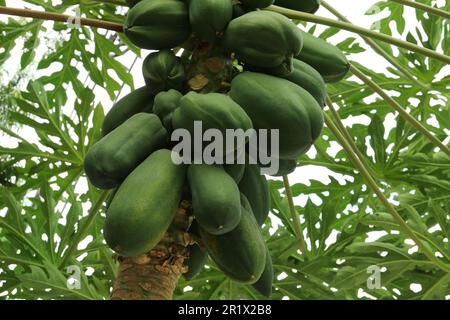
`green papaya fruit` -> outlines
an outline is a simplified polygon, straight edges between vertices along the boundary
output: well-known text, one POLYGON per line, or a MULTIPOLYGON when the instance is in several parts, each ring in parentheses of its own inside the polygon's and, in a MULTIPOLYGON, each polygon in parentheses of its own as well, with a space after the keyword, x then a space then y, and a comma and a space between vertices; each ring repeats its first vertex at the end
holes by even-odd
POLYGON ((233 230, 227 233, 220 235, 213 235, 200 228, 201 238, 211 258, 222 272, 233 280, 241 283, 252 284, 258 280, 264 271, 266 256, 265 243, 254 216, 243 207, 241 219, 237 227, 233 230))
POLYGON ((320 73, 310 66, 304 62, 294 58, 293 63, 294 67, 294 71, 289 75, 284 77, 286 79, 296 84, 304 89, 310 93, 314 97, 321 107, 324 107, 326 103, 327 92, 327 88, 325 83, 320 73))
POLYGON ((233 7, 233 19, 234 19, 243 15, 251 11, 254 11, 254 9, 242 6, 241 4, 234 4, 233 7))
POLYGON ((250 8, 265 8, 271 5, 276 1, 274 0, 240 0, 240 1, 242 4, 243 5, 250 8))
POLYGON ((297 56, 298 59, 303 61, 308 64, 319 72, 326 82, 337 82, 344 79, 350 67, 350 65, 346 57, 341 50, 325 41, 310 34, 302 31, 304 41, 304 45, 302 51, 297 56))
POLYGON ((292 58, 299 54, 303 45, 302 34, 299 28, 289 19, 277 13, 266 11, 253 11, 235 19, 230 22, 225 32, 223 40, 223 46, 229 51, 235 53, 237 59, 244 63, 246 67, 271 68, 278 75, 286 75, 292 72, 293 66, 292 58))
POLYGON ((103 122, 102 129, 102 136, 106 135, 134 115, 142 112, 151 113, 153 109, 154 96, 148 87, 145 86, 132 92, 124 97, 118 101, 114 105, 106 115, 103 122))
POLYGON ((191 280, 200 273, 203 269, 208 259, 208 253, 206 249, 202 249, 198 244, 194 244, 187 247, 188 255, 183 264, 187 267, 187 272, 182 275, 187 280, 191 280))
POLYGON ((277 173, 272 175, 273 176, 282 176, 290 174, 295 171, 295 170, 297 167, 297 162, 296 160, 286 159, 279 159, 279 169, 277 173))
POLYGON ((234 229, 239 223, 241 215, 240 193, 236 182, 225 171, 222 166, 201 164, 193 164, 189 166, 187 175, 192 197, 192 204, 195 218, 201 227, 211 234, 218 235, 226 233, 234 229))
POLYGON ((84 162, 85 171, 91 183, 98 188, 107 189, 115 188, 144 160, 154 151, 164 147, 167 142, 168 137, 167 132, 156 115, 144 113, 138 113, 130 118, 91 147, 86 156, 84 162))
POLYGON ((219 34, 223 32, 228 24, 232 20, 233 10, 233 5, 231 0, 204 0, 200 1, 196 0, 189 0, 189 14, 191 27, 193 32, 199 39, 213 43, 219 34))
POLYGON ((239 189, 249 202, 256 220, 260 226, 264 223, 268 216, 270 208, 270 197, 269 188, 267 180, 265 176, 261 174, 260 167, 255 164, 246 164, 244 174, 239 184, 238 185, 239 189))
POLYGON ((264 296, 268 298, 270 298, 270 297, 272 293, 272 286, 274 274, 272 260, 268 249, 266 249, 266 256, 265 267, 263 272, 261 276, 258 280, 257 282, 252 285, 256 290, 264 296))
POLYGON ((234 78, 231 85, 230 97, 243 108, 252 120, 255 129, 279 129, 279 154, 274 156, 285 159, 295 159, 307 152, 314 142, 320 135, 324 123, 322 110, 317 102, 306 90, 287 80, 265 74, 249 72, 243 72, 234 78))
POLYGON ((107 211, 104 229, 104 236, 109 247, 122 256, 135 256, 150 251, 163 237, 175 216, 176 210, 179 204, 185 179, 186 168, 182 165, 178 166, 173 163, 170 150, 163 149, 154 152, 144 161, 124 180, 107 211))
MULTIPOLYGON (((173 129, 185 129, 193 135, 195 134, 194 127, 194 121, 201 121, 202 130, 215 129, 219 130, 225 138, 227 129, 243 129, 244 131, 253 128, 252 122, 244 110, 227 95, 216 93, 201 94, 194 92, 190 92, 180 99, 179 107, 173 112, 172 121, 172 125, 173 129)), ((233 152, 230 146, 224 145, 223 155, 233 152)))
POLYGON ((109 208, 112 201, 120 186, 115 188, 109 193, 109 194, 105 202, 105 208, 107 209, 109 208))
POLYGON ((301 11, 309 13, 314 13, 319 9, 320 5, 320 0, 275 0, 275 5, 290 9, 297 11, 301 11))
POLYGON ((172 132, 172 115, 174 111, 178 108, 180 99, 184 96, 178 91, 173 89, 169 89, 171 90, 160 92, 155 96, 154 105, 154 112, 160 119, 168 132, 172 132))
POLYGON ((224 165, 224 169, 228 174, 228 175, 232 177, 236 183, 239 183, 241 180, 244 174, 245 170, 245 164, 240 164, 237 163, 233 164, 226 164, 224 165))
POLYGON ((185 84, 185 80, 186 80, 184 68, 179 58, 170 50, 162 50, 162 51, 150 53, 144 60, 142 68, 144 78, 147 85, 154 94, 171 89, 182 90, 185 84))
POLYGON ((124 28, 124 33, 133 44, 143 49, 156 50, 170 49, 179 45, 186 41, 190 35, 189 13, 187 5, 183 1, 175 0, 145 0, 138 3, 130 9, 127 15, 124 28))

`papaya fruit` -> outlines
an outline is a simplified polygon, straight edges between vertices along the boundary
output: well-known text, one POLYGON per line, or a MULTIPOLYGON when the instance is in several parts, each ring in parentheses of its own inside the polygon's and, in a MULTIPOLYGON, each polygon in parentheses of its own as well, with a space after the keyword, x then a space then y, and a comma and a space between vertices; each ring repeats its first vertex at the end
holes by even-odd
POLYGON ((240 0, 240 1, 242 4, 243 5, 250 8, 265 8, 271 5, 276 1, 274 0, 240 0))
POLYGON ((182 90, 185 84, 186 77, 185 76, 184 68, 180 61, 180 58, 175 55, 172 50, 162 50, 162 51, 150 53, 144 60, 142 68, 144 79, 148 87, 154 94, 171 89, 182 90))
MULTIPOLYGON (((172 119, 172 125, 173 129, 185 129, 194 136, 194 121, 201 121, 203 131, 210 129, 217 129, 225 136, 227 129, 243 129, 244 131, 253 128, 252 121, 243 109, 227 95, 216 93, 201 94, 194 92, 190 92, 180 99, 179 107, 173 112, 172 119)), ((224 150, 220 150, 224 155, 233 152, 230 146, 225 146, 224 150)))
POLYGON ((228 175, 232 177, 236 183, 239 183, 241 180, 244 174, 245 170, 245 164, 241 164, 236 163, 232 164, 226 164, 224 165, 224 169, 228 174, 228 175))
POLYGON ((266 256, 266 252, 264 240, 253 215, 242 207, 242 214, 241 219, 237 227, 233 230, 227 233, 220 235, 213 235, 200 228, 200 232, 201 238, 211 258, 223 273, 233 280, 241 283, 252 284, 258 280, 264 271, 266 256))
POLYGON ((113 189, 109 194, 105 202, 105 208, 107 209, 109 208, 112 201, 114 197, 117 192, 119 187, 117 187, 113 189))
POLYGON ((187 280, 191 280, 200 273, 203 269, 208 259, 208 253, 206 249, 202 249, 198 244, 194 244, 187 247, 188 254, 185 260, 183 265, 187 267, 187 272, 182 275, 187 280))
POLYGON ((228 24, 232 20, 233 12, 233 5, 231 0, 189 0, 189 14, 190 22, 194 35, 200 39, 211 43, 215 42, 218 35, 223 32, 228 24))
POLYGON ((301 31, 303 35, 304 45, 302 51, 297 56, 298 59, 303 61, 318 71, 322 76, 325 81, 329 83, 333 82, 337 82, 344 79, 350 67, 350 65, 346 57, 341 50, 322 39, 316 37, 306 32, 301 31))
POLYGON ((134 115, 142 112, 151 113, 153 109, 154 96, 148 87, 144 86, 132 92, 124 97, 118 101, 114 105, 106 115, 103 122, 102 127, 102 136, 106 135, 134 115))
POLYGON ((297 167, 297 162, 296 160, 286 159, 279 159, 279 168, 277 173, 272 175, 273 176, 282 176, 287 175, 293 172, 294 172, 297 167))
POLYGON ((326 103, 327 89, 326 85, 320 73, 310 66, 304 62, 295 58, 293 61, 294 71, 290 75, 283 77, 286 79, 296 84, 304 89, 310 93, 314 97, 321 107, 324 107, 326 103))
POLYGON ((124 32, 128 39, 135 45, 140 48, 152 50, 160 50, 173 48, 181 44, 187 40, 191 34, 189 20, 189 14, 187 5, 183 1, 175 0, 144 0, 133 6, 129 11, 126 18, 124 28, 124 32))
POLYGON ((174 111, 178 108, 180 99, 184 96, 178 91, 173 89, 169 89, 171 90, 161 92, 156 95, 154 101, 154 112, 160 119, 168 132, 172 132, 172 115, 174 111))
POLYGON ((271 68, 276 75, 286 75, 291 73, 293 69, 293 57, 299 54, 303 45, 302 34, 299 28, 289 19, 277 13, 259 10, 247 13, 231 21, 228 26, 225 32, 222 43, 225 49, 235 53, 236 58, 248 67, 267 68, 271 68))
POLYGON ((153 153, 146 159, 124 180, 116 194, 106 214, 104 229, 104 236, 109 247, 122 256, 134 256, 150 251, 163 237, 175 216, 176 210, 179 204, 185 179, 186 167, 182 165, 175 165, 172 160, 170 150, 162 149, 153 153))
POLYGON ((245 7, 243 5, 239 4, 234 4, 233 7, 233 19, 234 19, 243 15, 251 11, 255 11, 251 8, 245 7))
POLYGON ((144 160, 154 151, 164 147, 167 142, 168 137, 167 132, 156 115, 144 113, 138 113, 126 121, 121 125, 100 140, 89 149, 84 161, 84 167, 89 180, 94 186, 104 189, 111 189, 116 187, 144 160))
POLYGON ((283 7, 288 9, 310 13, 314 13, 319 9, 320 5, 320 0, 275 0, 275 5, 283 7))
MULTIPOLYGON (((238 186, 240 191, 246 198, 250 204, 253 213, 255 217, 257 222, 260 227, 264 223, 268 216, 270 208, 270 197, 269 188, 267 180, 264 175, 262 175, 260 171, 260 167, 256 164, 246 164, 244 174, 238 186)), ((245 199, 243 202, 245 203, 245 199)))
POLYGON ((243 72, 236 76, 232 81, 230 93, 230 97, 243 108, 252 120, 255 129, 279 129, 279 154, 274 156, 285 159, 295 159, 307 152, 314 142, 320 135, 324 122, 322 110, 316 100, 304 89, 288 80, 264 74, 251 72, 243 72))
POLYGON ((192 198, 192 205, 195 218, 199 225, 209 233, 214 235, 218 235, 226 233, 234 229, 239 223, 241 215, 240 193, 236 182, 225 171, 222 166, 217 165, 193 164, 188 167, 187 176, 192 198))
POLYGON ((272 286, 274 274, 272 260, 268 249, 266 249, 266 258, 264 270, 261 276, 258 280, 257 282, 252 285, 259 293, 268 298, 270 298, 270 297, 272 293, 272 286))

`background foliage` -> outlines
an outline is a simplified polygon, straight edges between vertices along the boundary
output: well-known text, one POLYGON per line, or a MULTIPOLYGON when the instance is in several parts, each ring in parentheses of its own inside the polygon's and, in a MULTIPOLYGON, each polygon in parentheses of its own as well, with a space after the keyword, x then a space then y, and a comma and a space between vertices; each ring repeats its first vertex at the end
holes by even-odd
MULTIPOLYGON (((119 35, 83 27, 72 29, 63 24, 16 18, 0 23, 0 138, 0 299, 107 299, 116 270, 112 252, 104 245, 101 232, 104 216, 102 202, 107 195, 87 184, 82 167, 82 160, 89 147, 98 137, 105 110, 95 92, 104 92, 114 100, 123 86, 134 87, 129 65, 121 62, 123 55, 141 54, 119 35), (77 265, 85 272, 80 290, 66 289, 67 265, 77 265), (20 55, 18 72, 12 75, 7 72, 12 56, 20 55), (94 208, 100 205, 99 215, 92 214, 94 208)), ((291 184, 309 252, 300 253, 282 182, 271 180, 272 220, 264 229, 276 271, 273 299, 450 299, 450 272, 442 270, 418 251, 413 242, 404 235, 379 201, 368 188, 331 132, 326 127, 312 152, 300 159, 297 177, 311 166, 322 167, 329 179, 302 181, 291 184), (367 268, 373 264, 382 269, 381 289, 367 288, 367 268)), ((339 114, 346 122, 366 165, 390 200, 417 236, 445 263, 450 264, 450 160, 394 113, 390 107, 367 87, 352 77, 329 87, 330 98, 339 106, 339 114)), ((441 140, 448 138, 450 125, 449 108, 450 78, 448 68, 440 62, 379 43, 402 65, 427 86, 420 87, 393 68, 382 74, 370 70, 370 65, 355 64, 381 86, 441 140)), ((416 32, 406 31, 402 5, 383 1, 377 4, 384 14, 374 27, 386 34, 405 34, 408 41, 450 55, 450 21, 416 11, 416 32)), ((228 281, 212 263, 198 277, 189 282, 181 280, 174 298, 185 299, 246 299, 261 298, 253 288, 228 281)), ((83 16, 121 22, 126 9, 95 1, 67 1, 55 6, 48 0, 27 0, 33 8, 64 13, 78 7, 83 16)), ((371 50, 353 35, 337 45, 349 55, 371 50)), ((340 31, 331 27, 318 33, 313 26, 309 31, 328 39, 340 31)))

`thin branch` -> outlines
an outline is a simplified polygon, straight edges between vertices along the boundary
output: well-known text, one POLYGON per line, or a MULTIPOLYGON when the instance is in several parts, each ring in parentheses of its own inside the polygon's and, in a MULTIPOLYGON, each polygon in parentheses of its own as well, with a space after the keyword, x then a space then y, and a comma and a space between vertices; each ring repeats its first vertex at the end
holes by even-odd
POLYGON ((119 32, 123 32, 123 25, 116 23, 102 20, 94 19, 84 18, 73 16, 50 12, 32 10, 26 9, 12 8, 0 6, 0 14, 2 14, 14 16, 18 16, 37 19, 54 21, 66 23, 71 23, 76 24, 109 30, 119 32))
POLYGON ((439 16, 446 19, 450 19, 450 12, 444 10, 439 8, 429 6, 425 4, 409 0, 391 0, 392 2, 396 2, 403 5, 415 8, 434 15, 439 16))
POLYGON ((110 189, 102 193, 92 208, 83 226, 79 228, 76 234, 69 247, 65 253, 62 261, 59 266, 60 268, 64 267, 67 262, 72 258, 72 256, 78 245, 83 238, 93 222, 104 202, 110 193, 110 189))
POLYGON ((332 101, 329 96, 327 96, 326 101, 327 105, 336 121, 338 127, 340 131, 344 136, 347 140, 348 144, 349 143, 353 150, 362 161, 365 162, 366 167, 372 176, 376 176, 376 174, 366 161, 366 159, 360 151, 356 145, 352 137, 343 123, 341 118, 339 114, 334 106, 332 101))
POLYGON ((427 48, 421 47, 412 43, 386 35, 385 34, 361 27, 349 23, 327 18, 303 12, 288 9, 273 5, 265 9, 271 11, 279 13, 289 18, 294 19, 311 22, 338 28, 361 35, 369 37, 406 49, 443 62, 450 65, 450 56, 439 53, 427 48))
POLYGON ((92 0, 96 2, 108 4, 122 6, 128 6, 128 5, 125 1, 119 0, 92 0))
MULTIPOLYGON (((425 89, 430 89, 430 85, 426 84, 415 78, 415 77, 408 69, 404 67, 398 62, 396 58, 392 56, 387 52, 379 45, 375 41, 369 37, 361 36, 362 39, 370 46, 371 46, 374 51, 383 57, 406 77, 419 86, 425 89)), ((322 0, 321 5, 329 11, 339 19, 348 23, 352 23, 347 18, 334 8, 326 2, 327 1, 322 0)))
POLYGON ((429 260, 434 262, 436 266, 449 273, 450 267, 438 259, 434 254, 416 235, 410 228, 386 197, 379 187, 374 179, 367 170, 364 165, 355 153, 353 152, 351 147, 335 125, 328 116, 327 114, 324 114, 326 125, 333 133, 341 145, 345 150, 353 163, 365 180, 368 185, 376 195, 401 229, 406 235, 412 239, 429 260))
POLYGON ((301 249, 303 255, 306 257, 307 253, 308 253, 307 248, 303 234, 303 232, 298 214, 295 208, 293 200, 292 192, 288 178, 285 174, 283 177, 283 181, 285 189, 289 207, 290 214, 293 221, 295 234, 298 241, 299 241, 300 251, 301 249))
POLYGON ((406 120, 411 125, 415 128, 425 136, 435 145, 441 149, 445 153, 450 156, 450 149, 445 145, 436 137, 425 127, 416 119, 408 113, 405 109, 401 107, 399 103, 395 100, 378 85, 374 81, 369 78, 360 70, 352 64, 350 64, 350 71, 378 94, 406 120))

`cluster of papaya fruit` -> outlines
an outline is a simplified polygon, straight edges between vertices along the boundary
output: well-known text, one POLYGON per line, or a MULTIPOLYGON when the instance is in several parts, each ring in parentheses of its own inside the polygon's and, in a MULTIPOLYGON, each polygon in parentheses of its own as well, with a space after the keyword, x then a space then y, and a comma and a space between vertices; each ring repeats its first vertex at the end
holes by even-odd
POLYGON ((326 82, 340 81, 347 73, 349 65, 344 55, 334 46, 299 29, 295 23, 282 15, 263 9, 273 4, 296 10, 314 13, 319 7, 319 0, 128 0, 130 7, 125 24, 125 34, 133 44, 143 49, 156 50, 146 57, 143 63, 143 75, 146 85, 118 101, 105 117, 102 130, 102 138, 92 146, 85 158, 85 171, 92 185, 105 189, 114 189, 108 201, 104 233, 107 244, 121 256, 135 256, 151 250, 163 237, 170 228, 181 200, 189 200, 192 210, 188 232, 198 241, 188 246, 185 278, 190 279, 201 271, 208 257, 230 278, 241 283, 251 284, 265 296, 270 296, 273 275, 271 258, 260 229, 268 217, 270 202, 268 183, 258 164, 202 164, 178 165, 174 163, 170 135, 176 129, 185 129, 194 134, 194 121, 202 121, 204 129, 213 128, 223 132, 228 129, 279 129, 279 169, 275 176, 289 174, 295 169, 297 158, 307 152, 319 136, 323 126, 323 112, 326 96, 326 82), (181 58, 175 54, 174 48, 192 48, 192 42, 198 47, 207 44, 214 49, 211 58, 222 60, 223 69, 229 68, 222 78, 226 89, 206 91, 190 85, 192 65, 195 59, 195 49, 181 58))

